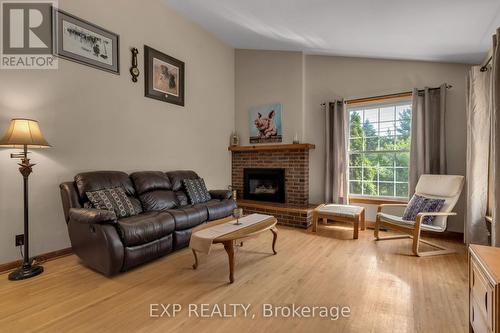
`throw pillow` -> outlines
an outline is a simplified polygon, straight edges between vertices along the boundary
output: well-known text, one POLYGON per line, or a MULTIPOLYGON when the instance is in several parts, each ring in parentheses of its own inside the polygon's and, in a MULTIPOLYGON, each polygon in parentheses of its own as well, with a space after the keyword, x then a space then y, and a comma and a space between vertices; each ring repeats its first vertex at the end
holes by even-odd
POLYGON ((197 179, 183 179, 183 183, 191 204, 203 203, 209 201, 211 197, 207 189, 204 181, 201 177, 197 179))
MULTIPOLYGON (((403 215, 403 220, 415 221, 417 214, 423 212, 439 212, 443 206, 445 201, 444 199, 438 199, 430 198, 422 196, 415 194, 410 201, 403 215)), ((428 216, 423 218, 422 223, 428 225, 432 224, 435 217, 433 216, 428 216)))
POLYGON ((118 218, 122 218, 132 216, 141 213, 141 209, 136 205, 135 206, 127 196, 124 189, 121 187, 117 187, 115 188, 107 189, 89 192, 86 192, 86 194, 93 207, 97 209, 109 210, 114 211, 118 218))

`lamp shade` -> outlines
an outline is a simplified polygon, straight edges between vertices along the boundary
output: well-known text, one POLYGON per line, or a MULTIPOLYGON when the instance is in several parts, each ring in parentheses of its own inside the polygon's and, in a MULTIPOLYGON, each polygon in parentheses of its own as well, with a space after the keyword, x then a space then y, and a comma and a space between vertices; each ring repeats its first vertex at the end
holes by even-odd
POLYGON ((16 118, 12 119, 8 129, 2 139, 0 139, 0 147, 15 147, 22 146, 26 145, 32 148, 45 148, 50 147, 49 143, 45 139, 40 129, 38 121, 29 119, 16 118))

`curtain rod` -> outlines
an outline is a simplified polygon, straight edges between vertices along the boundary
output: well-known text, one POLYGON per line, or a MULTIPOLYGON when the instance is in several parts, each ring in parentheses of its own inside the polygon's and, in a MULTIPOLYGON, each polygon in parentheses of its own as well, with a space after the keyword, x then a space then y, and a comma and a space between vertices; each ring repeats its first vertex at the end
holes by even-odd
MULTIPOLYGON (((389 98, 406 97, 412 94, 412 91, 408 91, 404 92, 392 94, 381 95, 368 97, 353 99, 345 100, 346 103, 350 104, 360 102, 367 102, 371 100, 375 100, 380 99, 389 98)), ((451 89, 453 86, 449 84, 446 84, 446 89, 451 89)), ((431 90, 436 90, 441 88, 439 87, 434 87, 430 88, 427 89, 431 90)), ((423 93, 426 89, 419 89, 418 91, 419 93, 423 93)), ((320 105, 322 106, 326 106, 327 102, 325 102, 320 105)), ((338 101, 336 102, 340 103, 343 101, 338 101)))

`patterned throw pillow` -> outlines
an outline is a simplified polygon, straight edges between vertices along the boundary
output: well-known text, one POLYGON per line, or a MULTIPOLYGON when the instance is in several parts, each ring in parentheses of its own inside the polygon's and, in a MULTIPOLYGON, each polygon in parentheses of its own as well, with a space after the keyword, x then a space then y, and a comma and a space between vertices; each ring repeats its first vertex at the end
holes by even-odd
POLYGON ((202 203, 209 201, 211 197, 207 189, 204 181, 201 177, 197 179, 184 179, 183 182, 185 188, 191 203, 192 204, 202 203))
POLYGON ((122 187, 118 187, 114 188, 89 192, 85 192, 90 201, 93 207, 97 209, 109 210, 114 211, 118 218, 122 218, 132 216, 141 213, 141 209, 136 205, 133 204, 126 194, 122 187))
MULTIPOLYGON (((439 199, 429 198, 415 194, 410 201, 403 215, 403 220, 411 221, 415 221, 418 213, 425 212, 439 212, 443 206, 445 201, 444 199, 439 199)), ((428 216, 423 218, 422 223, 424 224, 431 225, 435 217, 433 216, 428 216)))

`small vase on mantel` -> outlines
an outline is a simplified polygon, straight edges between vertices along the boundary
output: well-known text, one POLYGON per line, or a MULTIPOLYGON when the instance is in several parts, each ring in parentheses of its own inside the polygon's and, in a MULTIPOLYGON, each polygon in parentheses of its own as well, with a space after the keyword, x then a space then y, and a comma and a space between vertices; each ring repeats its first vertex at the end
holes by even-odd
POLYGON ((240 142, 239 136, 238 136, 237 132, 233 132, 231 133, 230 142, 230 146, 238 146, 240 142))
POLYGON ((298 133, 295 133, 293 140, 293 144, 299 144, 300 142, 299 143, 298 133))

